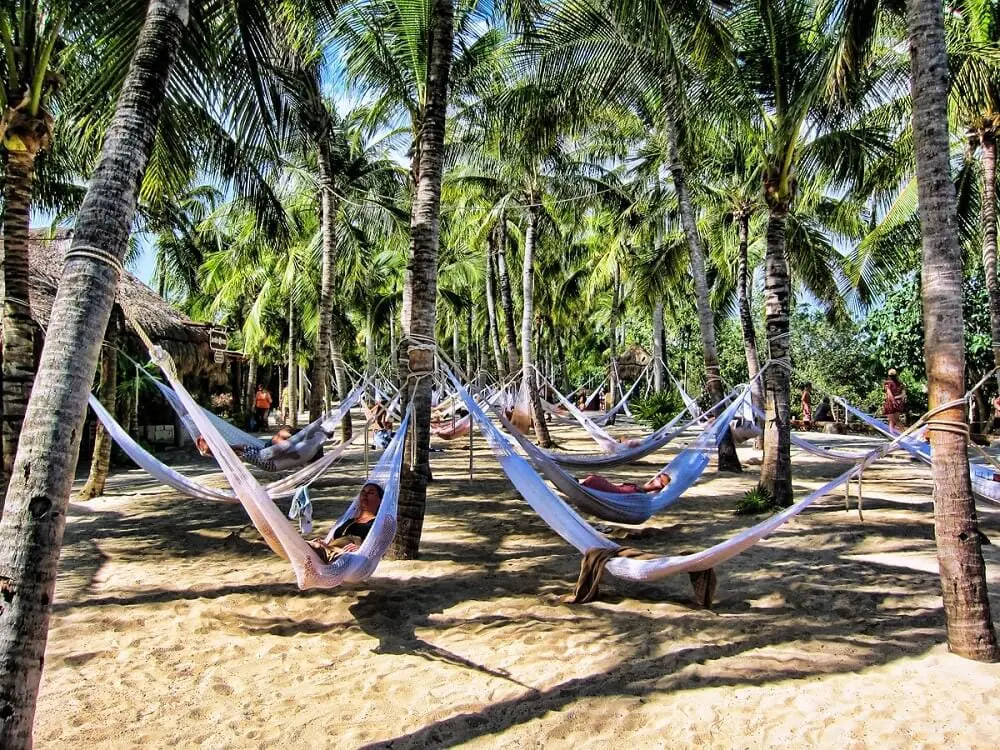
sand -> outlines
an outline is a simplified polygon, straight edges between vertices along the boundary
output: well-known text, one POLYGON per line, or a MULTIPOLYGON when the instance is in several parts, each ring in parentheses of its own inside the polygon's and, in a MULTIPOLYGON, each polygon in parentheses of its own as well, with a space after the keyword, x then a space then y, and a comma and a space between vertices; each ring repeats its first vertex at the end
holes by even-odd
MULTIPOLYGON (((887 460, 865 475, 865 520, 844 509, 844 494, 828 497, 751 550, 720 567, 717 600, 712 612, 692 606, 687 575, 639 586, 606 576, 599 601, 577 607, 563 602, 577 575, 580 556, 542 523, 506 482, 482 441, 476 440, 475 478, 470 483, 465 439, 435 454, 420 561, 385 561, 367 584, 314 593, 296 590, 289 568, 260 542, 241 509, 182 499, 134 471, 114 476, 105 497, 71 506, 36 722, 37 747, 376 748, 471 747, 475 748, 818 747, 997 747, 1000 666, 973 663, 948 653, 936 570, 928 470, 903 458, 887 460)), ((638 528, 615 526, 612 536, 653 552, 672 553, 713 544, 756 520, 732 514, 733 502, 756 481, 756 466, 739 475, 719 475, 712 467, 681 503, 638 528)), ((338 467, 315 495, 318 520, 335 518, 363 468, 356 456, 338 467)), ((847 466, 794 452, 796 491, 804 493, 847 466)), ((1000 618, 1000 548, 985 547, 994 613, 1000 618)), ((609 474, 617 478, 644 479, 677 448, 673 446, 642 464, 609 474)), ((982 529, 1000 544, 1000 513, 982 508, 982 529)), ((571 449, 588 449, 576 432, 557 427, 555 435, 571 449)), ((865 444, 865 438, 818 436, 836 446, 865 444)), ((204 474, 211 464, 187 467, 204 474)))

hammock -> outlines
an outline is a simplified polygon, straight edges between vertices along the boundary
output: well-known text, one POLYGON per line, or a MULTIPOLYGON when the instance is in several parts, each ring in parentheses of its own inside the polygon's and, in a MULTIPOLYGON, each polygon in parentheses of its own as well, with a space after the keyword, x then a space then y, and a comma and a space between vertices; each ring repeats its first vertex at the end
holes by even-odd
MULTIPOLYGON (((370 532, 356 552, 346 553, 329 563, 324 563, 313 548, 301 537, 242 463, 210 420, 201 412, 180 381, 171 358, 161 347, 153 346, 150 350, 151 358, 161 369, 207 442, 233 490, 267 544, 276 554, 290 561, 299 589, 333 587, 343 583, 358 582, 370 576, 387 550, 395 534, 400 475, 404 453, 404 438, 410 415, 408 410, 395 437, 374 468, 369 481, 378 482, 384 489, 384 496, 370 532)), ((327 535, 327 541, 331 541, 334 530, 354 516, 359 503, 356 498, 327 535)))
MULTIPOLYGON (((992 478, 998 473, 984 465, 970 461, 970 476, 973 492, 982 499, 991 503, 1000 504, 1000 482, 992 478)), ((841 403, 844 408, 863 422, 890 438, 897 439, 888 424, 854 407, 838 396, 837 401, 841 403)), ((908 438, 899 439, 900 446, 909 453, 927 465, 931 465, 931 449, 929 443, 908 438)))
MULTIPOLYGON (((638 385, 646 375, 652 363, 648 363, 627 392, 624 392, 619 401, 609 410, 604 414, 593 419, 595 423, 602 426, 607 424, 607 421, 613 417, 624 408, 626 415, 630 418, 634 418, 628 407, 628 401, 638 385)), ((620 380, 616 379, 618 385, 619 391, 622 392, 620 380)), ((615 366, 617 373, 617 364, 615 366)))
POLYGON ((590 437, 600 446, 605 453, 616 453, 625 447, 619 441, 588 417, 558 391, 554 384, 547 380, 541 373, 536 370, 538 376, 553 392, 562 406, 572 415, 587 432, 590 437))
MULTIPOLYGON (((106 409, 92 393, 88 403, 112 438, 133 462, 160 482, 187 496, 202 500, 229 503, 239 502, 231 490, 212 488, 191 479, 163 463, 137 443, 106 409)), ((291 496, 301 487, 306 487, 320 478, 343 454, 356 436, 352 436, 350 440, 338 446, 315 462, 286 477, 268 484, 264 488, 273 500, 291 496)))
MULTIPOLYGON (((363 381, 351 391, 334 411, 315 420, 284 442, 276 444, 268 444, 234 426, 201 407, 196 405, 199 411, 210 420, 231 446, 243 446, 243 459, 267 471, 275 472, 294 468, 310 462, 317 454, 324 442, 331 437, 339 425, 341 418, 361 398, 365 385, 363 381)), ((172 388, 150 377, 181 419, 193 440, 203 435, 192 417, 192 412, 186 409, 178 395, 172 388)))
MULTIPOLYGON (((239 428, 200 406, 198 408, 208 417, 230 445, 241 445, 263 449, 266 445, 265 441, 239 428)), ((201 435, 188 413, 184 408, 176 394, 171 388, 153 377, 141 366, 138 371, 145 373, 160 391, 177 414, 192 440, 196 440, 201 435)))
POLYGON ((661 360, 668 375, 677 390, 687 409, 694 417, 700 416, 702 412, 695 399, 688 394, 683 386, 675 377, 670 369, 666 365, 666 363, 661 360))
MULTIPOLYGON (((576 454, 542 449, 548 457, 561 465, 588 469, 602 467, 613 467, 635 462, 661 448, 701 418, 691 420, 678 429, 674 428, 688 410, 684 409, 668 423, 634 445, 626 447, 611 455, 597 454, 576 454)), ((710 412, 714 412, 732 397, 736 395, 734 391, 712 407, 710 412)))
MULTIPOLYGON (((529 440, 515 431, 510 431, 537 470, 547 478, 579 508, 605 520, 629 524, 638 524, 677 502, 702 474, 709 464, 710 455, 717 447, 728 429, 732 416, 740 407, 745 394, 737 398, 715 422, 704 431, 692 445, 684 449, 660 471, 670 474, 671 482, 657 493, 616 493, 585 487, 529 440)), ((501 422, 507 426, 508 422, 501 416, 501 422)))
MULTIPOLYGON (((718 544, 693 554, 644 559, 615 557, 608 561, 606 569, 619 578, 637 581, 655 581, 677 573, 708 570, 733 557, 755 544, 820 498, 846 482, 865 466, 895 447, 893 443, 871 452, 866 458, 790 507, 718 544)), ((548 525, 565 540, 582 553, 599 548, 615 552, 622 548, 600 534, 552 491, 480 408, 469 400, 470 412, 514 487, 548 525)))
MULTIPOLYGON (((864 457, 869 452, 856 452, 840 451, 819 445, 790 431, 790 439, 792 444, 801 449, 814 455, 829 459, 856 461, 864 457)), ((764 413, 751 404, 752 415, 761 420, 766 419, 764 413)))

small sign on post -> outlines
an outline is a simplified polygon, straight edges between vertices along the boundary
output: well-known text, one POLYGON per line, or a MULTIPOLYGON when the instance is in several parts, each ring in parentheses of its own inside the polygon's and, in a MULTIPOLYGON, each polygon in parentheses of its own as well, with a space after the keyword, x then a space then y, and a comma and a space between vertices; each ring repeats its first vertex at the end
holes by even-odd
POLYGON ((216 349, 213 353, 214 355, 214 360, 215 364, 224 364, 226 357, 225 351, 216 349))
MULTIPOLYGON (((228 331, 224 328, 212 328, 210 331, 210 347, 218 352, 225 352, 228 344, 228 331)), ((220 362, 218 355, 216 358, 216 362, 220 362)))

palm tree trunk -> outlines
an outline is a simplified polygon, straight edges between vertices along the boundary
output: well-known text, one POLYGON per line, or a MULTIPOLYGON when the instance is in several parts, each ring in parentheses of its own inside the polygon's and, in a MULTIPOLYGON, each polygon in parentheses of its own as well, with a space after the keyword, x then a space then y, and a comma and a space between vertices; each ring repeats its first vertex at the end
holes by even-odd
MULTIPOLYGON (((332 331, 329 341, 335 381, 338 393, 338 399, 343 400, 349 392, 348 381, 341 348, 336 335, 336 331, 332 331)), ((353 427, 351 414, 349 410, 342 418, 341 427, 341 442, 348 441, 353 435, 353 427)))
POLYGON ((558 331, 554 330, 553 332, 555 343, 559 377, 558 384, 563 391, 568 390, 568 379, 567 366, 564 345, 562 336, 558 331))
POLYGON ((140 182, 148 161, 165 92, 166 82, 188 15, 187 0, 152 0, 101 156, 80 211, 71 248, 64 263, 36 381, 23 426, 24 441, 15 460, 0 530, 0 575, 4 600, 0 612, 0 746, 12 750, 32 747, 31 733, 67 508, 85 418, 86 396, 91 388, 118 281, 116 266, 125 254, 140 182))
POLYGON ((663 392, 665 384, 665 354, 663 346, 663 326, 664 305, 662 297, 658 297, 655 303, 652 316, 653 336, 652 348, 654 360, 653 367, 653 384, 655 393, 663 392))
POLYGON ((253 415, 253 401, 257 382, 258 372, 258 366, 257 362, 254 358, 250 358, 248 365, 248 374, 243 397, 243 409, 244 413, 253 415))
POLYGON ((414 407, 413 427, 409 437, 411 454, 416 456, 412 466, 403 467, 398 510, 398 531, 389 553, 394 558, 413 559, 418 554, 426 503, 426 488, 431 476, 429 462, 431 387, 435 359, 433 346, 436 322, 437 272, 440 220, 440 204, 449 72, 452 58, 453 12, 452 0, 433 0, 426 85, 427 100, 419 140, 420 166, 411 212, 410 255, 405 278, 404 333, 407 355, 405 372, 401 371, 406 393, 414 407))
MULTIPOLYGON (((677 144, 676 124, 670 121, 666 128, 671 175, 678 201, 682 223, 689 248, 692 274, 695 290, 695 302, 701 337, 704 363, 707 380, 707 386, 713 402, 718 402, 726 395, 720 375, 713 314, 710 304, 705 265, 705 255, 697 225, 694 210, 687 188, 685 171, 677 144)), ((743 471, 731 435, 727 432, 718 448, 718 470, 723 471, 743 471)))
POLYGON ((990 127, 983 128, 981 135, 983 182, 981 217, 983 235, 982 258, 989 300, 992 346, 995 366, 1000 367, 1000 281, 997 270, 997 209, 996 186, 997 150, 996 125, 990 123, 990 127))
POLYGON ((290 296, 288 308, 288 330, 289 336, 287 354, 287 371, 288 375, 287 386, 288 404, 282 404, 282 408, 287 410, 288 424, 293 428, 297 427, 298 420, 297 407, 297 378, 295 335, 295 313, 294 304, 290 296))
MULTIPOLYGON (((455 363, 461 363, 460 349, 458 313, 456 309, 455 316, 452 326, 452 358, 455 363)), ((471 373, 467 374, 471 377, 471 373)))
POLYGON ((494 259, 498 240, 499 226, 493 228, 489 234, 487 245, 486 270, 485 279, 487 312, 490 341, 497 370, 498 377, 502 379, 506 376, 507 370, 504 364, 501 349, 499 333, 499 326, 496 313, 496 305, 494 283, 494 259))
POLYGON ((506 219, 503 214, 500 219, 496 245, 498 276, 505 326, 505 337, 507 353, 508 373, 512 374, 519 369, 513 300, 509 274, 506 261, 506 219))
POLYGON ((749 275, 748 258, 749 214, 741 212, 737 215, 739 239, 739 253, 737 273, 737 294, 741 327, 748 370, 748 376, 751 381, 751 395, 754 406, 763 413, 764 402, 762 385, 757 377, 760 369, 752 311, 751 298, 748 286, 749 275))
POLYGON ((537 227, 540 210, 539 204, 540 196, 531 190, 529 201, 527 225, 525 234, 524 261, 522 276, 522 290, 523 300, 521 334, 521 349, 522 377, 527 386, 532 408, 535 434, 539 444, 545 448, 552 447, 551 438, 548 431, 544 413, 538 393, 536 375, 533 368, 532 343, 532 334, 534 319, 533 295, 534 277, 533 259, 537 233, 537 227))
POLYGON ((3 267, 5 295, 2 331, 3 339, 2 445, 3 457, 3 487, 10 478, 26 408, 35 376, 34 324, 29 306, 28 247, 30 211, 36 149, 19 150, 7 149, 6 154, 6 171, 4 187, 4 248, 3 267))
POLYGON ((771 365, 765 375, 766 414, 764 429, 764 453, 761 468, 761 484, 770 491, 781 508, 792 504, 790 448, 790 350, 789 321, 791 290, 790 276, 785 251, 785 231, 788 206, 784 203, 771 206, 768 220, 765 274, 765 295, 766 327, 771 365))
MULTIPOLYGON (((618 313, 619 303, 620 269, 616 262, 613 272, 611 312, 610 316, 611 340, 609 363, 609 393, 610 397, 607 401, 608 404, 614 404, 617 396, 619 378, 617 369, 618 343, 618 313)), ((615 425, 615 416, 611 416, 606 422, 610 425, 615 425)))
MULTIPOLYGON (((97 420, 94 446, 88 479, 80 494, 81 499, 88 500, 103 494, 110 467, 111 454, 113 441, 101 421, 97 420)), ((119 323, 115 314, 109 322, 101 358, 100 401, 110 414, 116 414, 117 378, 117 348, 119 323)))
MULTIPOLYGON (((938 413, 934 419, 962 424, 966 421, 962 401, 965 389, 964 326, 962 303, 963 268, 961 251, 956 232, 956 197, 950 172, 947 112, 948 72, 943 22, 943 6, 934 0, 911 0, 907 4, 913 109, 913 135, 916 159, 919 209, 922 229, 922 298, 930 409, 954 402, 956 406, 938 413)), ((934 522, 949 647, 955 654, 982 661, 998 661, 1000 654, 992 621, 974 501, 972 496, 965 435, 943 429, 930 430, 934 492, 934 522)))
POLYGON ((333 268, 336 252, 336 228, 337 200, 333 187, 333 176, 328 145, 322 141, 317 149, 321 203, 321 227, 322 241, 320 290, 317 339, 311 374, 312 385, 309 402, 309 421, 316 420, 323 413, 329 377, 329 343, 332 315, 333 293, 332 284, 333 268))
POLYGON ((466 332, 467 336, 466 347, 466 371, 471 378, 475 371, 473 356, 473 306, 471 297, 466 312, 466 332))

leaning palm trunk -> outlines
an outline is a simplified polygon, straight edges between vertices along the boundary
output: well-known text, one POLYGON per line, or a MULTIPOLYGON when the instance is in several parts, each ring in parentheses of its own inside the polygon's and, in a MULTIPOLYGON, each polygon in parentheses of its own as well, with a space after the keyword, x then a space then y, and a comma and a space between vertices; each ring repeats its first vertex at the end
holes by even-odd
POLYGON ((336 251, 336 236, 335 221, 337 206, 333 183, 329 149, 324 141, 317 150, 321 198, 321 224, 322 246, 320 291, 317 339, 311 374, 312 387, 309 402, 309 422, 319 419, 324 410, 329 376, 329 339, 332 316, 333 292, 332 285, 333 267, 336 251))
POLYGON ((751 386, 751 399, 756 410, 762 413, 764 409, 763 391, 758 376, 760 368, 752 310, 750 293, 748 287, 749 278, 748 257, 749 215, 745 212, 741 212, 737 215, 739 238, 739 252, 737 274, 737 292, 739 311, 745 354, 751 386))
POLYGON ((653 385, 655 393, 660 393, 664 390, 665 380, 663 336, 663 320, 664 306, 662 297, 658 297, 655 303, 653 311, 653 337, 652 348, 654 360, 653 365, 653 385))
POLYGON ((761 469, 761 483, 772 495, 781 508, 792 504, 790 445, 790 350, 789 321, 791 285, 785 250, 786 221, 788 208, 786 204, 778 204, 771 207, 768 221, 765 269, 765 295, 766 327, 771 365, 765 375, 765 403, 764 454, 761 469))
POLYGON ((244 412, 248 414, 253 414, 255 388, 257 383, 258 366, 256 360, 251 358, 249 362, 247 379, 243 396, 243 402, 244 412))
POLYGON ((546 448, 553 446, 551 440, 537 388, 537 382, 533 367, 532 344, 532 331, 534 319, 533 296, 534 275, 533 260, 537 231, 537 227, 540 210, 538 194, 533 191, 529 194, 528 218, 525 235, 522 283, 523 306, 522 311, 521 344, 522 377, 531 402, 535 434, 539 444, 546 448))
MULTIPOLYGON (((620 271, 616 262, 613 275, 611 310, 610 317, 611 341, 609 363, 609 398, 606 405, 612 404, 616 401, 619 385, 619 380, 617 367, 618 345, 618 317, 619 295, 619 279, 620 271)), ((613 413, 607 420, 607 424, 614 425, 616 420, 613 413)))
MULTIPOLYGON (((97 420, 93 453, 88 480, 80 493, 80 498, 86 500, 102 495, 109 472, 112 446, 112 438, 101 421, 97 420)), ((118 322, 117 315, 109 322, 101 362, 100 403, 113 415, 116 411, 118 322)))
POLYGON ((114 299, 120 263, 126 249, 140 183, 151 150, 170 68, 188 17, 187 0, 152 0, 100 159, 82 205, 53 306, 41 362, 30 403, 0 525, 0 578, 3 582, 3 605, 0 609, 0 747, 13 750, 32 746, 31 732, 67 508, 81 438, 87 402, 114 299))
POLYGON ((35 375, 34 325, 29 308, 28 252, 29 224, 34 166, 36 153, 34 149, 21 150, 7 149, 6 154, 6 171, 4 185, 4 206, 3 268, 5 295, 3 318, 3 375, 2 404, 3 408, 2 437, 4 486, 9 479, 17 449, 25 412, 35 375))
POLYGON ((965 389, 964 338, 962 300, 963 267, 961 250, 956 233, 956 198, 950 173, 947 110, 948 81, 942 5, 934 0, 912 0, 907 4, 913 108, 913 129, 922 235, 922 297, 930 409, 955 402, 955 406, 935 415, 941 426, 930 430, 934 499, 935 532, 949 647, 955 654, 982 661, 1000 660, 1000 649, 993 629, 975 508, 971 488, 965 435, 952 426, 966 424, 963 397, 965 389))
MULTIPOLYGON (((695 288, 695 302, 701 338, 707 385, 713 404, 721 401, 725 395, 719 367, 713 314, 710 304, 705 266, 705 254, 687 186, 684 167, 681 162, 676 137, 676 124, 670 121, 666 130, 671 175, 678 201, 682 223, 689 249, 692 275, 695 288)), ((723 471, 741 471, 742 469, 731 435, 728 430, 718 447, 718 470, 723 471)))
POLYGON ((507 374, 507 370, 504 364, 501 350, 498 320, 497 321, 493 269, 494 265, 495 247, 498 241, 499 226, 495 226, 488 235, 487 248, 485 283, 486 299, 489 336, 498 377, 503 380, 507 374))
POLYGON ((988 292, 994 364, 1000 368, 1000 281, 997 270, 997 212, 996 181, 997 151, 996 126, 989 122, 990 127, 984 128, 981 134, 983 177, 981 216, 983 236, 982 259, 988 292))
POLYGON ((513 300, 509 274, 506 261, 506 217, 502 215, 498 225, 497 254, 498 280, 505 325, 504 326, 508 368, 508 373, 514 373, 519 369, 513 300))
POLYGON ((410 236, 410 256, 404 284, 408 290, 404 300, 404 334, 407 354, 401 376, 405 390, 414 407, 409 454, 416 459, 402 470, 398 510, 398 532, 389 553, 394 558, 413 559, 418 553, 426 502, 426 488, 430 478, 429 460, 431 387, 435 358, 433 344, 436 321, 437 269, 440 222, 440 205, 449 71, 452 57, 453 17, 452 0, 433 0, 426 85, 427 101, 418 144, 419 170, 412 206, 410 236))

